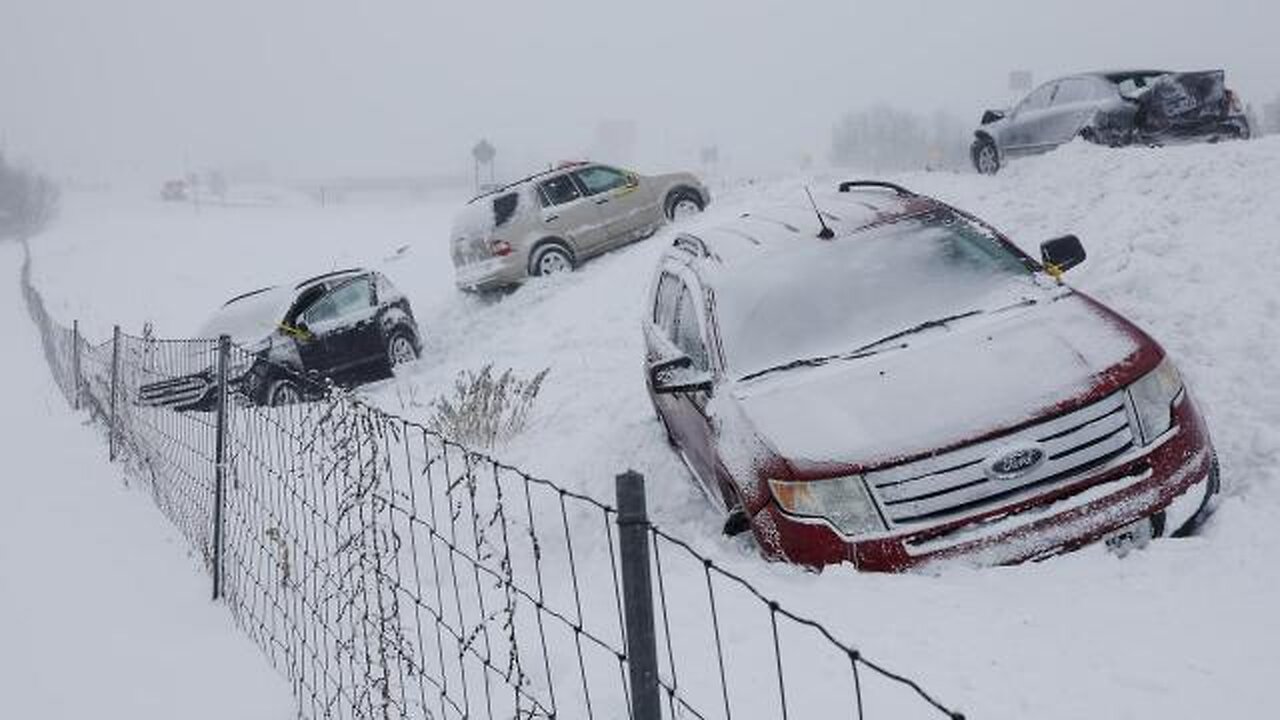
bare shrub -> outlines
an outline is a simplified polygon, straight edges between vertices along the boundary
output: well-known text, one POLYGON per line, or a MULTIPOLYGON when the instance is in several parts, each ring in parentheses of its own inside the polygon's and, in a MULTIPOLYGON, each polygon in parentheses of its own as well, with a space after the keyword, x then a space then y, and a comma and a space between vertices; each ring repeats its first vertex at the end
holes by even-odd
POLYGON ((484 365, 479 371, 464 370, 455 377, 453 397, 438 396, 431 404, 432 413, 426 424, 429 428, 443 436, 468 447, 479 448, 491 448, 516 436, 526 427, 533 405, 549 369, 544 369, 528 379, 518 378, 510 368, 495 376, 492 363, 484 365))
POLYGON ((30 169, 10 164, 0 154, 0 239, 30 237, 44 228, 53 217, 58 207, 59 194, 57 186, 47 178, 30 169))

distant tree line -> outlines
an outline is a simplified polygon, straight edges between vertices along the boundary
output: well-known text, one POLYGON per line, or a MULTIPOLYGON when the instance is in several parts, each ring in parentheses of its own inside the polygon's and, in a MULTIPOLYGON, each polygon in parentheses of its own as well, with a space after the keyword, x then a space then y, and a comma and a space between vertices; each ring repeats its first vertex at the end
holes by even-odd
POLYGON ((867 109, 847 113, 837 123, 832 134, 831 157, 833 164, 875 173, 899 171, 933 169, 960 170, 969 167, 969 144, 972 139, 972 129, 949 113, 938 111, 928 115, 919 114, 885 105, 878 105, 867 109))
POLYGON ((28 237, 42 230, 54 216, 58 206, 59 192, 57 187, 51 180, 28 168, 11 163, 0 153, 0 240, 28 237))

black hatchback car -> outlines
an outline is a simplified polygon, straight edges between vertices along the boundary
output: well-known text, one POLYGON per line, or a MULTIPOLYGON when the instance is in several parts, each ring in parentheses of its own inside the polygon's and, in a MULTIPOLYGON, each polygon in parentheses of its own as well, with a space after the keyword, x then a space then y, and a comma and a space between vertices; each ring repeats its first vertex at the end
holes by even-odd
MULTIPOLYGON (((225 303, 203 327, 199 336, 209 338, 227 335, 241 348, 234 350, 227 370, 232 391, 251 402, 271 406, 295 403, 322 393, 326 379, 346 386, 388 376, 394 366, 416 359, 421 351, 420 333, 407 298, 380 272, 353 268, 312 278, 292 286, 268 287, 238 296, 225 303)), ((168 406, 178 410, 212 410, 216 399, 215 368, 211 365, 202 371, 142 384, 137 397, 143 405, 168 406)))
POLYGON ((1035 89, 1010 110, 987 110, 983 116, 970 151, 973 163, 979 173, 994 174, 1009 158, 1047 151, 1077 138, 1112 146, 1135 144, 1155 145, 1192 140, 1244 139, 1251 135, 1241 100, 1234 92, 1226 88, 1224 71, 1172 72, 1161 70, 1131 70, 1085 73, 1052 80, 1035 89))

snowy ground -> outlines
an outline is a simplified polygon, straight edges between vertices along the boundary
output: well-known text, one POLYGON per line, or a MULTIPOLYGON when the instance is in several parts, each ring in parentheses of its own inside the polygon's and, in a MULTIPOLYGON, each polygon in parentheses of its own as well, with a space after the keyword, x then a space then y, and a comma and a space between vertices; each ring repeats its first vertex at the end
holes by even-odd
POLYGON ((289 718, 295 707, 288 688, 249 639, 235 631, 224 608, 209 601, 209 581, 178 532, 142 496, 126 487, 118 467, 107 464, 101 436, 71 413, 45 367, 36 330, 27 317, 16 280, 22 256, 19 245, 0 244, 0 275, 4 276, 0 317, 8 340, 4 360, 4 402, 0 404, 0 435, 5 468, 0 516, 0 717, 66 719, 93 717, 145 719, 182 718, 289 718))
MULTIPOLYGON (((447 390, 456 372, 492 362, 528 373, 551 367, 531 430, 496 454, 525 469, 608 499, 615 473, 630 466, 647 475, 655 521, 757 582, 791 608, 818 618, 877 660, 907 672, 973 718, 1189 718, 1210 715, 1258 716, 1268 707, 1268 682, 1279 676, 1280 570, 1271 553, 1279 543, 1280 369, 1272 359, 1280 347, 1277 235, 1280 231, 1280 138, 1248 143, 1115 151, 1080 145, 1012 165, 994 179, 967 174, 915 173, 891 178, 972 211, 1003 229, 1032 254, 1041 240, 1070 231, 1082 237, 1091 258, 1068 279, 1147 328, 1175 357, 1207 416, 1230 487, 1219 512, 1200 538, 1162 542, 1121 560, 1095 548, 1034 566, 980 570, 952 567, 929 575, 869 576, 838 568, 816 575, 760 561, 745 543, 718 537, 719 519, 666 446, 645 394, 640 365, 642 296, 667 232, 592 263, 570 277, 532 284, 500 300, 475 298, 453 291, 446 232, 457 198, 413 205, 214 207, 167 206, 141 196, 70 196, 63 220, 36 245, 35 276, 59 318, 79 317, 94 337, 105 337, 114 321, 132 330, 152 321, 159 336, 186 336, 225 298, 256 286, 355 263, 382 267, 410 296, 429 340, 425 358, 396 379, 363 390, 368 397, 399 414, 423 418, 430 399, 447 390)), ((717 191, 713 209, 692 223, 711 223, 769 197, 796 196, 799 179, 717 191)))

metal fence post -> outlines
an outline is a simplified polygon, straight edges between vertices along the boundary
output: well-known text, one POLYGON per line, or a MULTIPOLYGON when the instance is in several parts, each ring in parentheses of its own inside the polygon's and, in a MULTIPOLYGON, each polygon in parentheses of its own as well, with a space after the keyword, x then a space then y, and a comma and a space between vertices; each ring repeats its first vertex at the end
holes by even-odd
POLYGON ((78 320, 73 320, 72 331, 72 365, 73 397, 72 399, 73 409, 79 410, 81 405, 81 369, 80 346, 80 334, 78 320))
POLYGON ((119 325, 114 325, 113 330, 111 376, 110 387, 108 436, 109 442, 109 460, 114 461, 116 457, 117 413, 117 399, 119 379, 119 364, 121 332, 119 325))
POLYGON ((215 436, 215 469, 212 552, 212 599, 216 601, 222 597, 223 569, 224 502, 225 494, 227 404, 228 398, 227 388, 230 347, 230 337, 226 334, 219 336, 216 374, 217 390, 215 436))
POLYGON ((616 496, 618 508, 619 543, 626 631, 626 651, 628 660, 632 720, 661 720, 661 711, 649 545, 649 529, 643 476, 634 470, 616 476, 616 496))

